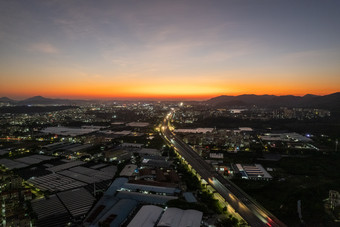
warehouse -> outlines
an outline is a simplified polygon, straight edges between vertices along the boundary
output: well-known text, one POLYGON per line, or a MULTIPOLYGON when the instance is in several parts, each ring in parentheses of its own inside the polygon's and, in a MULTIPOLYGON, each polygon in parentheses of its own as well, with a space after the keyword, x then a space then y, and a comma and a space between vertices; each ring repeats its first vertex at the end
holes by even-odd
POLYGON ((164 213, 161 218, 158 224, 157 223, 157 227, 200 227, 203 214, 202 212, 195 210, 184 210, 177 208, 168 208, 164 213))
POLYGON ((151 205, 144 205, 138 212, 128 225, 127 227, 146 227, 155 226, 160 216, 163 211, 163 208, 157 206, 151 205))

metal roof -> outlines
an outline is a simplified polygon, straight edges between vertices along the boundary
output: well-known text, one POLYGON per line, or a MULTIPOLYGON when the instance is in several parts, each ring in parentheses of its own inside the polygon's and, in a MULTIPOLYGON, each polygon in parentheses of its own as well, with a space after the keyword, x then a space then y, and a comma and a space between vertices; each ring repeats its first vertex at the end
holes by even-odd
POLYGON ((198 201, 197 200, 193 194, 192 192, 184 192, 183 195, 186 201, 190 203, 194 203, 198 201))
POLYGON ((121 178, 116 178, 115 180, 110 186, 105 193, 105 195, 114 195, 118 189, 120 189, 124 184, 128 182, 128 179, 127 178, 119 177, 121 178))
POLYGON ((147 194, 135 192, 133 192, 121 191, 117 193, 116 197, 122 199, 131 199, 135 200, 139 202, 153 204, 157 204, 164 205, 170 200, 178 199, 178 197, 174 196, 167 196, 152 194, 147 194))
POLYGON ((120 171, 120 176, 131 176, 137 168, 137 165, 131 164, 128 165, 127 164, 121 172, 120 171))
POLYGON ((17 169, 27 167, 28 165, 23 163, 14 161, 9 159, 0 159, 0 165, 2 165, 6 167, 6 168, 11 170, 12 169, 17 169))
POLYGON ((125 183, 122 187, 122 188, 127 189, 134 191, 139 190, 158 193, 163 193, 171 195, 173 195, 177 190, 176 188, 164 187, 157 186, 145 185, 139 184, 125 183))
POLYGON ((85 214, 89 211, 92 206, 95 199, 87 190, 83 188, 78 188, 80 189, 76 189, 69 191, 58 193, 57 195, 69 211, 72 216, 75 217, 80 216, 85 214))
POLYGON ((195 210, 184 210, 177 208, 168 208, 164 213, 161 218, 158 224, 157 223, 157 227, 200 227, 203 214, 202 212, 195 210))
POLYGON ((77 160, 78 161, 74 161, 68 162, 64 164, 59 165, 49 168, 47 168, 48 171, 55 172, 71 168, 72 167, 81 165, 85 163, 86 162, 84 162, 77 160))
POLYGON ((41 219, 49 216, 61 214, 67 214, 68 212, 56 195, 52 195, 47 199, 43 199, 35 200, 31 201, 32 207, 35 213, 37 214, 39 220, 40 219, 41 219))
POLYGON ((124 222, 132 210, 137 206, 137 202, 135 200, 127 199, 121 199, 108 211, 103 215, 97 223, 95 223, 95 226, 99 226, 100 223, 106 226, 114 227, 119 226, 124 222))
POLYGON ((148 227, 155 226, 160 216, 163 211, 163 208, 157 206, 151 205, 146 205, 142 207, 131 221, 127 226, 128 227, 148 227))
POLYGON ((73 179, 68 177, 57 174, 51 174, 47 175, 28 180, 29 183, 34 185, 38 188, 44 191, 46 190, 53 191, 63 191, 83 186, 87 185, 88 184, 73 179))

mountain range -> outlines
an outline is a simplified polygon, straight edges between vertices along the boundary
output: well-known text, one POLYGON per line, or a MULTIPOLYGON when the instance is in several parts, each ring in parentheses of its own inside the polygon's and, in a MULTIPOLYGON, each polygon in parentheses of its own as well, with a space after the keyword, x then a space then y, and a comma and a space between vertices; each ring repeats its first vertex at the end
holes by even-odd
POLYGON ((322 96, 308 94, 304 96, 298 96, 288 95, 284 96, 266 95, 252 95, 226 96, 220 96, 207 100, 206 103, 212 105, 216 107, 247 107, 255 105, 261 107, 291 107, 312 108, 316 108, 335 109, 340 110, 340 92, 322 96))
POLYGON ((0 98, 0 103, 8 103, 16 105, 71 105, 85 103, 93 102, 94 101, 85 100, 81 100, 61 99, 55 99, 47 98, 40 96, 35 96, 30 98, 18 101, 19 100, 14 100, 7 97, 4 97, 0 98))
MULTIPOLYGON (((266 95, 258 95, 248 94, 236 96, 225 96, 225 95, 212 98, 203 102, 204 104, 208 104, 213 106, 222 108, 227 107, 248 107, 252 106, 267 107, 292 107, 315 108, 322 108, 332 110, 340 110, 340 92, 322 96, 313 95, 309 94, 304 96, 298 96, 288 95, 284 96, 266 95)), ((21 101, 13 100, 7 97, 0 98, 0 103, 8 103, 16 105, 71 105, 89 103, 97 100, 82 100, 60 99, 55 99, 47 98, 40 96, 36 96, 21 101)))

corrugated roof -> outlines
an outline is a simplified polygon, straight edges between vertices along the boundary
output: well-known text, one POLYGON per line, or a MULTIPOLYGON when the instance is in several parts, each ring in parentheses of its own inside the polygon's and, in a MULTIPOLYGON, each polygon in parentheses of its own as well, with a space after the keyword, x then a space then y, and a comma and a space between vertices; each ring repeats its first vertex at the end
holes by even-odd
POLYGON ((155 226, 155 225, 158 220, 160 216, 163 211, 163 208, 157 206, 151 205, 146 205, 142 207, 128 225, 127 227, 151 227, 155 226))
POLYGON ((84 182, 88 184, 90 184, 96 182, 103 181, 100 179, 88 176, 78 173, 67 170, 64 170, 57 173, 74 179, 80 181, 84 182))
POLYGON ((94 169, 81 166, 77 166, 70 169, 69 170, 73 172, 85 175, 91 177, 98 178, 102 180, 107 180, 111 179, 114 175, 116 171, 117 167, 115 166, 109 166, 105 168, 103 169, 105 170, 96 170, 94 169))
POLYGON ((28 165, 23 163, 14 161, 9 159, 0 159, 0 165, 2 165, 11 170, 12 169, 17 169, 27 167, 28 165))
POLYGON ((38 188, 42 190, 57 191, 63 191, 79 187, 84 186, 87 184, 68 177, 57 174, 50 174, 48 175, 47 175, 28 180, 28 182, 34 185, 38 188))
POLYGON ((43 199, 35 200, 31 201, 32 207, 35 213, 37 214, 39 220, 40 219, 41 219, 49 216, 61 214, 68 214, 68 212, 56 195, 52 195, 47 199, 43 199))
POLYGON ((59 193, 57 195, 69 211, 73 217, 75 217, 80 216, 85 214, 89 211, 92 206, 95 199, 86 189, 82 188, 78 189, 59 193))
POLYGON ((158 224, 157 223, 157 227, 200 227, 201 222, 203 214, 202 212, 195 210, 184 210, 177 208, 168 208, 164 213, 161 218, 158 224))
POLYGON ((84 162, 77 160, 78 161, 74 161, 59 165, 52 167, 47 169, 48 171, 55 172, 71 168, 72 167, 81 165, 85 163, 86 162, 84 162))

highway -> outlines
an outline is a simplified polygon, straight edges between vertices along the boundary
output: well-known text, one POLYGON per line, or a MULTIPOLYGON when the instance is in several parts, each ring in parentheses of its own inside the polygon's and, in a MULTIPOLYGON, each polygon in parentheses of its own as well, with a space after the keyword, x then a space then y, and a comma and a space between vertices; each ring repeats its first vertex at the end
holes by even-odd
POLYGON ((277 227, 286 226, 273 215, 232 182, 216 172, 207 162, 188 145, 185 143, 170 130, 170 120, 175 112, 171 112, 166 117, 163 122, 161 129, 161 132, 166 141, 171 144, 187 163, 189 163, 192 168, 218 192, 243 219, 251 226, 270 226, 277 227))

